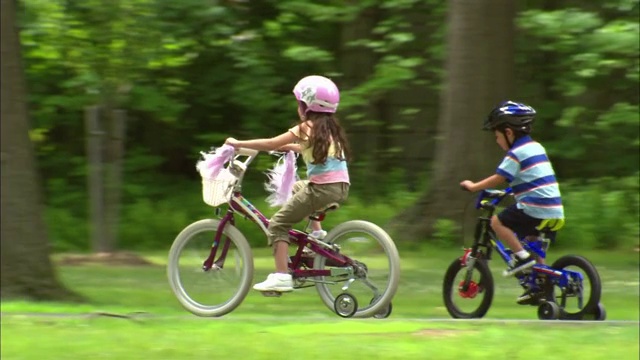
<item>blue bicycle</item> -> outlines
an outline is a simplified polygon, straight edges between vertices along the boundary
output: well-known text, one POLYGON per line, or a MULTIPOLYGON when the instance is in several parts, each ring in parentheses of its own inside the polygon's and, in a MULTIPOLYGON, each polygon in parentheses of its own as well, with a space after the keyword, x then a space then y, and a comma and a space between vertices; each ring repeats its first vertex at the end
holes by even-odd
MULTIPOLYGON (((576 255, 566 255, 558 259, 550 266, 543 264, 550 241, 544 229, 535 240, 520 239, 525 249, 537 259, 538 263, 531 268, 513 275, 523 288, 533 289, 538 295, 529 305, 538 306, 538 318, 544 320, 562 319, 571 320, 604 320, 606 316, 605 307, 600 303, 601 293, 601 281, 595 266, 584 257, 576 255)), ((482 215, 478 217, 472 247, 465 249, 464 255, 451 263, 445 274, 443 285, 444 302, 448 312, 454 318, 481 318, 486 314, 492 303, 494 292, 494 280, 488 264, 494 248, 508 266, 512 261, 514 256, 511 250, 505 247, 497 237, 490 225, 490 220, 498 204, 508 196, 513 194, 510 188, 503 190, 482 190, 475 204, 476 209, 484 210, 482 215)))

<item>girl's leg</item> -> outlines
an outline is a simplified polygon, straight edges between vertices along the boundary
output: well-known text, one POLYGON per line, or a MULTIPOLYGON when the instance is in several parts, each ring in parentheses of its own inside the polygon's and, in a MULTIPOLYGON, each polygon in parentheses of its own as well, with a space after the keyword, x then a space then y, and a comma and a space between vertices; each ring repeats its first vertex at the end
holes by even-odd
POLYGON ((253 286, 255 290, 266 292, 274 291, 279 292, 287 292, 293 290, 293 283, 291 274, 288 273, 288 243, 285 241, 276 241, 273 243, 274 253, 274 258, 276 266, 276 272, 269 274, 266 280, 253 286))
POLYGON ((274 248, 274 255, 276 270, 277 273, 288 274, 288 262, 289 256, 288 252, 289 244, 284 241, 276 241, 273 246, 274 248))
POLYGON ((269 244, 273 246, 273 249, 276 272, 269 275, 265 281, 254 285, 254 290, 265 291, 277 291, 281 292, 293 290, 293 284, 292 277, 289 273, 288 264, 289 230, 297 223, 313 212, 311 199, 306 191, 298 191, 294 195, 270 220, 268 229, 269 233, 269 244))
MULTIPOLYGON (((293 184, 293 193, 294 195, 299 193, 302 192, 307 191, 304 189, 308 186, 309 182, 308 180, 300 180, 293 184)), ((317 221, 311 221, 310 226, 313 232, 314 231, 320 231, 322 230, 321 223, 317 221)))

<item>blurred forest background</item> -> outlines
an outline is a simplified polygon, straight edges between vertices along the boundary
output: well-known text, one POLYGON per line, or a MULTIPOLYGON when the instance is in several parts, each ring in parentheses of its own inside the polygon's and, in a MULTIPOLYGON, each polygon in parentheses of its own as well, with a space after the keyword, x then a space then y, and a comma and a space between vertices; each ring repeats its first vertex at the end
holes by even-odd
MULTIPOLYGON (((327 219, 335 221, 360 218, 373 221, 390 231, 400 246, 418 243, 460 244, 461 226, 471 227, 471 195, 458 190, 458 182, 466 178, 476 181, 491 174, 503 156, 491 135, 480 130, 484 118, 495 104, 508 99, 528 103, 539 112, 532 136, 546 146, 558 176, 565 202, 568 223, 559 237, 559 246, 632 249, 638 245, 640 135, 639 102, 639 8, 637 0, 525 0, 521 1, 335 0, 316 2, 297 0, 232 1, 196 0, 20 0, 17 9, 23 66, 26 78, 30 124, 44 196, 46 225, 54 251, 91 251, 86 119, 98 108, 104 127, 106 185, 116 187, 104 195, 114 232, 98 251, 166 249, 182 227, 212 213, 201 200, 199 177, 194 168, 200 152, 221 144, 228 135, 241 139, 276 136, 296 122, 296 104, 290 90, 300 77, 310 74, 330 76, 343 91, 339 114, 349 136, 356 157, 350 168, 353 181, 349 203, 327 219), (122 156, 122 172, 109 175, 110 163, 116 169, 122 156), (118 119, 124 119, 124 129, 118 129, 118 119)), ((264 206, 263 173, 276 159, 264 154, 247 176, 245 190, 248 198, 269 215, 274 211, 264 206)), ((249 240, 258 247, 267 244, 256 228, 249 226, 249 240)))

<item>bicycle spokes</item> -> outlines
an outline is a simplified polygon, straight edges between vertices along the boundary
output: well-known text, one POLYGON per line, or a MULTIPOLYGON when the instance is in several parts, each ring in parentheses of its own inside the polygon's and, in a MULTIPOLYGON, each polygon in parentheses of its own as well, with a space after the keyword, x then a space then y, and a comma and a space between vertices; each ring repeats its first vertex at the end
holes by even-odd
POLYGON ((472 268, 468 267, 468 263, 463 264, 460 259, 456 259, 450 265, 445 274, 443 285, 443 296, 446 308, 450 315, 455 318, 479 318, 484 316, 490 307, 493 296, 493 279, 490 271, 484 261, 479 260, 474 263, 472 268))
POLYGON ((331 276, 324 276, 316 278, 318 291, 325 305, 332 308, 337 297, 347 290, 349 294, 360 301, 355 317, 364 317, 373 316, 383 308, 390 309, 390 301, 396 290, 399 277, 399 260, 395 246, 386 232, 373 224, 362 221, 350 221, 335 228, 327 240, 346 257, 347 264, 336 267, 331 265, 337 265, 324 256, 317 256, 314 268, 320 270, 330 270, 331 276))
POLYGON ((194 302, 207 306, 223 303, 233 296, 241 285, 245 265, 232 241, 224 235, 218 244, 211 246, 211 239, 214 233, 206 232, 194 236, 183 248, 179 259, 178 268, 181 286, 194 302), (217 253, 218 257, 214 259, 217 253))

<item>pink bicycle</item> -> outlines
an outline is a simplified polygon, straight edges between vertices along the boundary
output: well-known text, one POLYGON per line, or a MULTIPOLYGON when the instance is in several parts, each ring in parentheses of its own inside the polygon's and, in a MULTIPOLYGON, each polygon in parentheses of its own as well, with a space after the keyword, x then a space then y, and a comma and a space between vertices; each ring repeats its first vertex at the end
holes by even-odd
MULTIPOLYGON (((269 220, 241 194, 242 179, 246 170, 259 152, 247 149, 239 149, 216 180, 203 186, 203 197, 208 204, 216 207, 216 218, 200 220, 189 225, 178 234, 170 249, 167 268, 168 279, 173 292, 182 306, 195 315, 208 317, 225 315, 238 307, 247 295, 253 283, 254 261, 251 248, 246 238, 236 226, 236 214, 258 225, 267 236, 269 220), (227 203, 227 209, 223 216, 220 206, 227 203)), ((340 317, 365 317, 387 318, 392 310, 392 300, 397 290, 400 273, 400 262, 397 249, 393 241, 383 229, 372 223, 360 220, 353 220, 342 223, 330 230, 323 240, 309 237, 307 232, 294 229, 288 233, 295 253, 290 256, 289 268, 294 280, 294 289, 315 287, 323 303, 340 317), (357 304, 363 299, 367 302, 364 306, 357 304)), ((338 205, 334 204, 310 216, 310 220, 322 221, 327 211, 337 209, 338 205)), ((279 296, 283 293, 269 292, 264 296, 279 296)), ((271 258, 264 267, 273 267, 271 258)))

